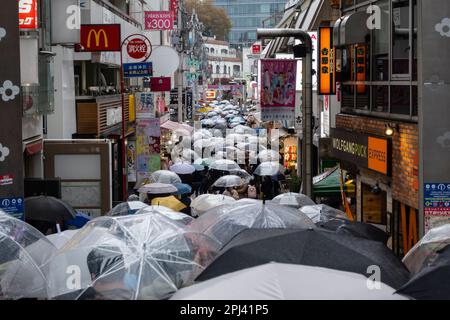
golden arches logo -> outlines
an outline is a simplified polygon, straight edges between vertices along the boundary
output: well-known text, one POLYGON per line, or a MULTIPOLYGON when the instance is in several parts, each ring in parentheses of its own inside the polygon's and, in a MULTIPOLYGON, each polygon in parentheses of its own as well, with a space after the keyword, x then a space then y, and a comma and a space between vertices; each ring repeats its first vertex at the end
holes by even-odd
POLYGON ((91 38, 92 34, 94 34, 96 47, 99 47, 100 45, 100 36, 103 35, 104 47, 107 48, 108 48, 108 38, 104 29, 100 29, 97 33, 97 31, 93 29, 91 29, 88 34, 87 41, 87 48, 90 48, 91 46, 91 38))

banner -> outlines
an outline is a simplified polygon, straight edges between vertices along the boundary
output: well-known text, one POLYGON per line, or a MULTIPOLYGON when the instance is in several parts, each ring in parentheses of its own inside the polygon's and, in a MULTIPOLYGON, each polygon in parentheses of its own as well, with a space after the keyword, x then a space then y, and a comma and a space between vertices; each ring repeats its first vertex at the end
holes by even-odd
POLYGON ((335 68, 334 59, 333 36, 333 29, 330 27, 320 27, 319 30, 318 43, 319 41, 319 74, 318 81, 319 95, 332 95, 336 94, 335 68))
POLYGON ((153 118, 156 116, 155 107, 154 95, 155 94, 146 92, 136 93, 136 101, 135 99, 136 107, 136 117, 137 119, 144 118, 153 118))
POLYGON ((136 170, 140 177, 149 177, 151 173, 161 169, 160 159, 160 140, 161 136, 160 123, 160 118, 155 118, 151 119, 137 119, 136 134, 137 138, 136 142, 137 166, 136 170))
POLYGON ((136 177, 137 179, 136 172, 136 141, 129 140, 127 146, 127 166, 128 178, 128 182, 136 182, 136 177))
POLYGON ((295 120, 296 80, 297 64, 297 60, 279 59, 261 59, 261 73, 260 77, 262 82, 260 95, 261 113, 261 118, 263 121, 284 120, 295 120))

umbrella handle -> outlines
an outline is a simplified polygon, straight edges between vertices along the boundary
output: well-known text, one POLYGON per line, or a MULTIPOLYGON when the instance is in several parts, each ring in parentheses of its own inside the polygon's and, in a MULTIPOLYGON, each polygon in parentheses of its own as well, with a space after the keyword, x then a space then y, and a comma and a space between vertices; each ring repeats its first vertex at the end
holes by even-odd
POLYGON ((61 228, 59 223, 56 224, 57 232, 59 235, 61 232, 61 228))

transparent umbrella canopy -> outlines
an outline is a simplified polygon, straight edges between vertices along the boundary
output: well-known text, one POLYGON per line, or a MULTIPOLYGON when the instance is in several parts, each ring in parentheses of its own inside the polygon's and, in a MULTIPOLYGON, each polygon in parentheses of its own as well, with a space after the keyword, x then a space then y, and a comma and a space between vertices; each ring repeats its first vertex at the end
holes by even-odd
POLYGON ((298 209, 312 219, 314 223, 323 222, 327 222, 331 220, 336 219, 348 220, 348 218, 344 212, 340 210, 336 209, 324 204, 319 204, 315 205, 305 205, 298 209))
POLYGON ((120 217, 101 217, 90 222, 61 249, 52 261, 48 279, 50 295, 54 299, 83 300, 99 299, 118 300, 152 300, 167 299, 181 287, 190 284, 193 280, 216 255, 218 248, 217 242, 201 234, 185 230, 184 225, 161 215, 151 213, 120 217), (71 284, 73 276, 72 269, 79 278, 71 284))
POLYGON ((231 204, 227 204, 208 210, 191 224, 188 229, 193 231, 200 232, 218 241, 223 245, 227 243, 236 235, 243 230, 249 228, 263 229, 272 228, 315 228, 314 223, 304 214, 298 211, 297 209, 256 200, 249 201, 245 200, 240 200, 231 204))
POLYGON ((183 224, 186 225, 190 224, 195 219, 190 216, 186 214, 179 212, 177 212, 167 207, 159 205, 154 205, 152 206, 148 206, 138 211, 137 214, 159 214, 164 216, 170 219, 183 224))
POLYGON ((180 177, 174 172, 167 170, 159 170, 152 173, 151 176, 152 181, 156 183, 162 183, 167 184, 180 183, 182 182, 180 177))
POLYGON ((213 208, 226 204, 232 203, 236 201, 234 198, 228 196, 215 194, 204 194, 195 198, 191 203, 191 208, 193 213, 198 216, 202 215, 205 212, 213 208))
MULTIPOLYGON (((304 206, 311 206, 315 205, 315 203, 312 199, 307 196, 303 194, 298 193, 288 192, 289 193, 284 193, 277 196, 273 198, 272 202, 277 204, 289 206, 297 208, 300 208, 304 206)), ((317 207, 311 210, 315 209, 317 212, 321 208, 317 207)))
POLYGON ((47 299, 48 295, 46 275, 51 259, 56 253, 57 249, 44 235, 30 225, 20 220, 14 218, 4 213, 0 209, 0 300, 7 299, 34 298, 47 299))
POLYGON ((243 181, 242 180, 239 176, 235 175, 227 175, 221 177, 214 182, 213 186, 221 188, 234 187, 240 186, 243 185, 243 181))
POLYGON ((114 207, 111 211, 107 213, 107 215, 112 216, 122 216, 126 215, 135 214, 138 210, 149 206, 143 202, 139 201, 128 201, 119 204, 114 207))
POLYGON ((268 149, 270 150, 264 150, 258 153, 258 159, 262 162, 274 161, 278 162, 278 161, 280 158, 280 153, 274 150, 268 149))
POLYGON ((261 176, 273 176, 284 171, 284 167, 280 164, 278 162, 272 161, 270 162, 263 162, 255 169, 254 174, 261 176))
POLYGON ((220 160, 216 160, 209 165, 210 169, 223 171, 227 171, 240 169, 239 165, 234 161, 232 160, 222 159, 218 159, 220 160))

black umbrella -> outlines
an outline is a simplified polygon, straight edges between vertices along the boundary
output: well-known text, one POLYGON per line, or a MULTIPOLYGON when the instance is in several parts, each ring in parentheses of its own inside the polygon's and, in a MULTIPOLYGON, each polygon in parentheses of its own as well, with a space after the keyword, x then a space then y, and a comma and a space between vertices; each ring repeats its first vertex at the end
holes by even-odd
POLYGON ((426 300, 450 300, 450 245, 449 245, 439 251, 435 260, 425 267, 419 272, 407 283, 403 287, 398 290, 398 293, 417 299, 426 300))
POLYGON ((29 197, 25 199, 25 219, 28 220, 38 221, 55 222, 69 220, 76 218, 76 211, 69 205, 63 201, 54 197, 48 196, 37 196, 35 197, 29 197))
POLYGON ((297 230, 287 229, 247 229, 235 237, 222 251, 221 255, 198 276, 197 280, 204 281, 231 272, 268 263, 272 261, 282 263, 308 265, 358 273, 368 276, 373 275, 369 266, 376 266, 380 268, 380 281, 396 289, 400 287, 407 282, 409 274, 407 270, 398 258, 384 245, 378 242, 319 229, 297 230))
POLYGON ((343 219, 333 219, 326 222, 319 222, 315 224, 328 230, 333 231, 340 234, 347 234, 353 236, 375 241, 378 241, 386 245, 389 238, 389 235, 384 231, 371 224, 362 222, 351 221, 343 219))

